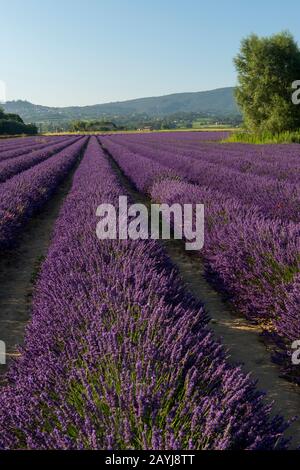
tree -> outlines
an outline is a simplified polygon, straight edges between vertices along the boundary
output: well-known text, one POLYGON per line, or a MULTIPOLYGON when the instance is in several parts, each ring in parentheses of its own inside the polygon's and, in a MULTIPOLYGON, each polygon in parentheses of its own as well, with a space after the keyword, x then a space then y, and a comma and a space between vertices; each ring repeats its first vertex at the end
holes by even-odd
POLYGON ((5 116, 6 119, 22 123, 24 124, 24 122, 22 118, 17 114, 11 113, 7 113, 5 116))
POLYGON ((32 135, 37 134, 38 130, 35 124, 25 124, 21 117, 17 114, 8 113, 6 114, 0 106, 0 135, 4 135, 25 134, 32 135))
POLYGON ((104 131, 110 131, 117 130, 117 126, 111 121, 104 121, 95 120, 83 121, 77 120, 79 121, 75 121, 71 122, 70 126, 70 130, 72 131, 79 132, 83 132, 104 131))
POLYGON ((290 33, 283 32, 272 36, 260 38, 256 35, 252 35, 242 41, 239 54, 235 57, 234 61, 238 74, 238 86, 236 90, 236 96, 238 104, 243 112, 245 125, 249 130, 257 132, 270 132, 274 133, 289 130, 294 130, 300 127, 300 107, 292 103, 292 94, 294 90, 291 83, 300 78, 300 49, 290 33))
POLYGON ((38 130, 36 126, 33 124, 24 124, 24 123, 13 120, 5 119, 0 119, 0 135, 13 135, 22 134, 33 135, 37 134, 38 130))

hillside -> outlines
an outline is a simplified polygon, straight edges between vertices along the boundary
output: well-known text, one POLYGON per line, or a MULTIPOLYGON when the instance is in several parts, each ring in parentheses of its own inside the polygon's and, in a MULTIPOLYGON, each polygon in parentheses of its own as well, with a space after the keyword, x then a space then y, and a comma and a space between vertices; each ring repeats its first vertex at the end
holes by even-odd
POLYGON ((156 97, 140 98, 132 100, 87 106, 57 107, 50 107, 33 104, 27 101, 12 101, 8 102, 3 106, 6 112, 19 114, 26 122, 62 121, 66 120, 83 119, 93 119, 109 117, 132 116, 138 114, 145 115, 151 117, 162 117, 177 113, 202 113, 203 115, 225 117, 231 115, 240 115, 234 97, 233 92, 234 88, 229 87, 209 91, 186 93, 179 93, 156 97))

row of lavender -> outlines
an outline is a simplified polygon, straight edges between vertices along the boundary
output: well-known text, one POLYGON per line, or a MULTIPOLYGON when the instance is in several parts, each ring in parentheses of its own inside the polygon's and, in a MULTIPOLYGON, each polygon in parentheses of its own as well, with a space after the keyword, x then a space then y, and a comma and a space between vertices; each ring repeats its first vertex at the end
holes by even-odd
POLYGON ((62 140, 54 140, 49 144, 45 145, 41 148, 37 149, 31 147, 26 154, 17 155, 8 159, 1 161, 0 159, 0 183, 2 183, 16 175, 46 160, 73 143, 78 140, 78 137, 74 138, 69 138, 62 140))
POLYGON ((156 150, 167 150, 172 153, 184 155, 194 159, 200 159, 246 173, 252 173, 262 176, 272 177, 280 180, 294 183, 298 183, 300 179, 300 152, 298 144, 282 145, 263 145, 263 146, 244 144, 232 144, 204 143, 201 141, 191 141, 179 140, 170 136, 167 140, 165 135, 159 134, 152 136, 140 134, 135 136, 128 135, 122 139, 116 137, 116 140, 126 143, 147 145, 149 147, 156 150))
MULTIPOLYGON (((214 142, 221 141, 229 137, 230 133, 229 131, 218 130, 220 131, 174 131, 170 132, 140 133, 133 133, 134 137, 144 139, 148 139, 149 141, 153 141, 153 136, 158 137, 161 141, 168 142, 172 141, 181 144, 185 144, 196 145, 200 142, 214 142)), ((119 135, 122 137, 126 137, 131 134, 126 133, 124 134, 120 133, 119 135)))
POLYGON ((24 152, 32 147, 36 147, 50 143, 54 140, 64 139, 68 136, 39 136, 22 138, 6 139, 3 142, 0 138, 0 158, 5 152, 14 151, 24 152))
MULTIPOLYGON (((78 159, 83 148, 88 138, 77 138, 53 146, 45 153, 32 154, 32 161, 28 155, 28 161, 30 165, 39 162, 39 155, 46 160, 12 177, 0 185, 0 251, 12 246, 24 225, 33 214, 49 199, 56 188, 78 159), (54 156, 50 157, 54 152, 54 156)), ((20 159, 14 158, 12 162, 20 159)))
POLYGON ((71 137, 62 136, 64 137, 54 137, 46 139, 41 138, 40 140, 29 144, 18 145, 16 144, 13 146, 4 150, 0 151, 0 161, 1 165, 5 160, 13 159, 12 158, 21 156, 37 150, 46 148, 55 143, 59 143, 67 140, 71 137))
MULTIPOLYGON (((209 152, 206 160, 200 157, 191 156, 183 150, 169 149, 162 150, 139 143, 139 137, 136 137, 136 142, 129 141, 125 136, 122 140, 119 136, 107 139, 126 147, 131 152, 140 154, 174 170, 179 175, 188 181, 220 191, 228 196, 232 196, 237 198, 245 204, 250 205, 256 204, 263 215, 274 218, 279 218, 285 221, 300 222, 300 190, 298 184, 288 181, 284 181, 267 176, 260 176, 256 174, 241 171, 210 161, 211 153, 209 152)), ((156 135, 153 139, 157 139, 156 135)))
MULTIPOLYGON (((205 203, 205 245, 200 254, 205 260, 208 270, 217 275, 219 286, 242 312, 252 321, 257 321, 269 326, 282 353, 278 358, 283 362, 286 374, 293 380, 300 383, 299 368, 291 362, 291 343, 300 338, 299 296, 300 246, 300 225, 290 222, 284 222, 279 219, 265 218, 255 204, 244 205, 239 199, 210 187, 191 184, 179 177, 176 165, 172 169, 139 153, 130 152, 125 146, 120 145, 109 138, 103 137, 102 141, 124 172, 140 191, 147 192, 156 201, 167 203, 205 203)), ((245 189, 241 187, 241 192, 245 189)))
POLYGON ((206 325, 207 319, 202 307, 185 290, 160 244, 154 241, 109 240, 99 241, 96 236, 96 208, 101 203, 118 205, 118 199, 124 192, 95 139, 91 137, 83 160, 75 175, 72 189, 65 202, 56 224, 53 240, 39 278, 33 302, 32 320, 27 329, 22 354, 10 370, 8 384, 1 392, 0 424, 0 448, 11 449, 226 449, 277 449, 286 446, 282 434, 286 426, 279 417, 271 418, 270 409, 252 383, 239 369, 228 364, 222 346, 214 340, 206 325))
POLYGON ((182 149, 189 149, 197 151, 199 153, 208 148, 214 148, 217 154, 221 154, 226 151, 226 160, 237 157, 247 159, 252 163, 258 163, 263 160, 267 163, 274 161, 277 163, 283 160, 287 162, 292 161, 299 163, 299 148, 298 144, 267 144, 261 145, 237 143, 226 143, 225 147, 223 142, 219 143, 217 137, 209 142, 200 137, 202 133, 194 133, 195 138, 181 139, 178 134, 170 133, 158 133, 154 134, 127 134, 123 136, 127 140, 144 143, 154 146, 160 145, 165 145, 182 149))

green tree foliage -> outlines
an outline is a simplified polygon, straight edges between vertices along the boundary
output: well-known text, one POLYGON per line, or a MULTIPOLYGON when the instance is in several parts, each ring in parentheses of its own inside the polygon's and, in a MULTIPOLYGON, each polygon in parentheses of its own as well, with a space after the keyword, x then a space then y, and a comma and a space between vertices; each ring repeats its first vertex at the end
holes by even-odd
POLYGON ((19 115, 10 113, 6 114, 1 107, 0 109, 0 135, 10 135, 25 134, 32 135, 37 134, 38 130, 34 124, 25 124, 22 119, 19 115))
POLYGON ((245 126, 250 130, 258 133, 265 132, 275 133, 300 128, 300 106, 293 105, 292 98, 292 83, 300 78, 300 49, 290 33, 284 32, 272 36, 260 38, 256 35, 251 35, 242 41, 239 54, 235 57, 234 61, 238 74, 238 86, 236 90, 237 101, 243 113, 245 126))
POLYGON ((24 124, 24 122, 22 118, 17 114, 10 113, 6 113, 6 114, 5 118, 9 120, 10 120, 22 123, 24 124))
POLYGON ((0 135, 15 135, 22 134, 33 135, 37 134, 38 130, 36 126, 33 124, 25 124, 17 121, 5 119, 0 119, 0 135))
POLYGON ((113 122, 109 121, 100 121, 96 120, 84 121, 77 120, 79 121, 73 121, 70 126, 70 130, 72 131, 79 132, 84 132, 105 131, 112 131, 117 129, 117 127, 113 122))

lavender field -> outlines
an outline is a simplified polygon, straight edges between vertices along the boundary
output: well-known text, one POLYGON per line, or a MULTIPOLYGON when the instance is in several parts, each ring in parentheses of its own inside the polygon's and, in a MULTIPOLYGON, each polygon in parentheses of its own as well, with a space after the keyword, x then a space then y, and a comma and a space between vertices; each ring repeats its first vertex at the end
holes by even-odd
POLYGON ((298 448, 300 444, 300 422, 294 419, 300 406, 300 366, 293 361, 293 344, 300 340, 300 150, 299 144, 275 145, 256 145, 225 143, 226 132, 165 132, 90 136, 78 135, 1 140, 0 146, 0 275, 6 282, 0 290, 0 340, 6 341, 6 366, 0 365, 0 449, 23 449, 266 450, 298 448), (97 208, 102 203, 118 208, 119 196, 127 196, 130 203, 179 205, 204 204, 204 247, 187 254, 183 241, 139 238, 123 240, 118 230, 114 238, 101 240, 96 236, 97 208), (44 231, 51 204, 57 209, 42 258, 37 259, 31 244, 37 230, 44 231), (23 272, 16 268, 26 250, 32 250, 32 268, 24 266, 31 284, 29 296, 23 272), (22 329, 9 316, 17 304, 16 297, 25 298, 22 329), (195 268, 189 275, 199 287, 193 291, 183 273, 191 265, 195 268), (208 296, 219 299, 212 307, 208 296))

